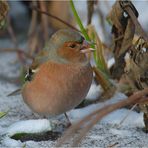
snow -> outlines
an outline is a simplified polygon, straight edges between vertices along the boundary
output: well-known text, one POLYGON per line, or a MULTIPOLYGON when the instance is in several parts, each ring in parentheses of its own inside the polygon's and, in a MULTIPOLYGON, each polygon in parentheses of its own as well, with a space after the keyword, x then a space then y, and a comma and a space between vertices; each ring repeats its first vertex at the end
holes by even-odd
POLYGON ((132 136, 130 132, 127 130, 122 130, 114 129, 110 129, 110 132, 116 135, 124 136, 128 136, 126 135, 131 136, 132 136))
MULTIPOLYGON (((115 125, 117 125, 118 128, 118 126, 122 120, 129 112, 129 110, 127 109, 119 109, 115 111, 108 115, 104 118, 102 119, 101 123, 109 123, 115 125)), ((126 119, 122 124, 121 126, 127 126, 138 127, 142 127, 140 128, 144 127, 143 118, 143 113, 136 113, 135 111, 131 111, 127 118, 126 119)))
POLYGON ((22 145, 21 141, 17 141, 12 139, 8 137, 6 137, 2 142, 5 147, 23 147, 23 143, 22 145))
MULTIPOLYGON (((79 120, 86 116, 90 113, 94 111, 107 105, 115 103, 124 99, 127 98, 124 94, 120 93, 115 93, 115 95, 110 99, 104 102, 99 103, 90 105, 86 107, 79 109, 74 109, 69 112, 68 113, 69 116, 72 122, 73 120, 74 122, 79 120)), ((111 112, 111 118, 108 118, 106 117, 102 120, 106 121, 103 123, 109 123, 113 120, 111 119, 116 119, 113 115, 112 117, 113 112, 112 114, 111 112)), ((122 119, 122 115, 121 117, 117 116, 117 118, 119 121, 122 119)), ((124 112, 125 116, 127 112, 124 112)), ((117 114, 118 116, 118 112, 117 110, 117 114)), ((91 93, 90 91, 89 93, 91 93)), ((91 92, 91 89, 90 90, 91 92)), ((93 91, 92 92, 93 94, 93 91)))
POLYGON ((111 68, 115 62, 115 60, 116 59, 112 58, 108 60, 107 64, 108 68, 111 68))
POLYGON ((88 93, 86 97, 87 99, 91 100, 95 99, 100 96, 103 91, 100 86, 99 84, 98 86, 95 84, 93 82, 88 93))
POLYGON ((39 133, 49 131, 52 129, 51 126, 51 124, 49 120, 45 119, 39 119, 37 120, 32 120, 20 121, 13 124, 9 127, 8 128, 6 131, 7 135, 11 137, 12 136, 16 134, 17 133, 39 133))
MULTIPOLYGON (((17 89, 17 86, 4 80, 0 79, 0 111, 9 111, 7 115, 0 120, 0 147, 25 147, 29 148, 40 147, 54 147, 55 142, 49 140, 47 141, 42 141, 38 142, 32 141, 21 142, 21 141, 10 138, 13 134, 22 132, 33 133, 41 132, 51 130, 51 125, 50 120, 41 118, 43 117, 33 113, 26 105, 23 101, 20 95, 17 96, 7 97, 7 94, 17 89)), ((148 135, 143 132, 142 129, 144 127, 143 118, 143 113, 138 113, 134 111, 130 111, 130 115, 129 113, 129 109, 123 108, 117 110, 113 112, 108 115, 95 125, 82 142, 80 146, 85 147, 107 147, 110 145, 117 143, 117 147, 147 147, 148 143, 148 135), (124 122, 120 126, 120 123, 124 118, 128 113, 129 114, 124 122)), ((114 96, 108 101, 95 104, 79 109, 74 109, 68 112, 68 116, 73 123, 79 120, 95 110, 99 108, 103 107, 108 104, 114 103, 127 98, 123 93, 116 92, 114 96)), ((9 77, 14 78, 18 76, 20 71, 16 62, 16 54, 0 53, 0 76, 4 75, 9 77)), ((135 1, 136 6, 138 9, 140 16, 139 19, 145 29, 148 23, 146 17, 148 9, 147 8, 147 1, 141 3, 137 1, 135 1), (144 18, 141 15, 145 16, 144 18)), ((94 83, 92 83, 90 90, 87 96, 87 99, 94 99, 97 97, 99 97, 102 92, 101 88, 94 83)), ((57 131, 60 130, 60 125, 65 123, 65 119, 63 115, 55 117, 52 122, 57 124, 57 131)), ((94 15, 93 23, 96 27, 103 41, 104 38, 102 31, 98 21, 97 22, 98 17, 94 15)), ((0 39, 0 47, 13 47, 9 40, 5 39, 0 39)), ((86 16, 86 11, 82 11, 82 6, 85 2, 82 1, 78 6, 78 2, 76 2, 78 8, 82 13, 85 17, 81 17, 85 20, 86 16)), ((109 67, 114 63, 114 58, 107 62, 109 67)), ((109 4, 113 4, 114 1, 110 1, 109 4)), ((107 10, 105 7, 104 11, 106 11, 105 14, 107 14, 107 10)), ((83 10, 85 9, 86 5, 85 3, 83 10)), ((101 5, 102 9, 104 7, 101 5)))

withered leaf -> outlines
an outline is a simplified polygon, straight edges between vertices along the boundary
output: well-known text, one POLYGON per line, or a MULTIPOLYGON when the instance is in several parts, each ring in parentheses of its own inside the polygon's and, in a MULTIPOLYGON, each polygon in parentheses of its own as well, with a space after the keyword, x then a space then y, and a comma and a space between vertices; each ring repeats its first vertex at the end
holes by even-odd
POLYGON ((129 1, 122 1, 122 4, 121 1, 116 1, 112 8, 111 12, 109 13, 108 18, 109 19, 111 20, 113 26, 112 27, 112 31, 114 38, 114 50, 113 48, 115 59, 115 64, 113 68, 112 69, 112 77, 117 79, 121 79, 120 78, 124 72, 125 63, 124 58, 124 57, 126 53, 132 46, 132 42, 134 37, 135 31, 135 26, 132 20, 128 15, 126 11, 125 12, 123 8, 123 4, 125 5, 128 3, 129 6, 133 12, 136 16, 137 18, 138 14, 138 13, 136 9, 133 4, 129 1))
POLYGON ((9 7, 7 1, 1 0, 0 1, 0 28, 2 28, 4 26, 7 13, 8 13, 9 7))

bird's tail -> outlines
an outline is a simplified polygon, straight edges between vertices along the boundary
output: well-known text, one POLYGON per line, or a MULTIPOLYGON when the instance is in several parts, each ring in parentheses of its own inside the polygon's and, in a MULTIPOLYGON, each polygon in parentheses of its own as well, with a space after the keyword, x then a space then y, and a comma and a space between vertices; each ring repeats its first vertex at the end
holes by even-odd
POLYGON ((20 88, 16 90, 7 95, 8 97, 11 96, 19 95, 21 92, 21 88, 20 88))

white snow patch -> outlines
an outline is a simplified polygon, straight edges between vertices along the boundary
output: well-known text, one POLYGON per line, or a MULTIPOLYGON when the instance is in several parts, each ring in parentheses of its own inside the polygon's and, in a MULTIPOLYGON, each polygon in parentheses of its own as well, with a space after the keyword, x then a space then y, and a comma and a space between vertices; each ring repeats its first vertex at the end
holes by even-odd
POLYGON ((97 86, 96 84, 92 84, 88 93, 86 97, 88 99, 92 99, 90 100, 95 99, 100 96, 100 95, 103 91, 100 86, 100 85, 97 86))
MULTIPOLYGON (((134 111, 132 111, 129 113, 129 109, 119 109, 111 113, 104 117, 101 121, 101 123, 117 125, 120 124, 120 123, 127 114, 129 114, 127 118, 126 119, 126 120, 121 124, 125 126, 140 127, 144 127, 143 117, 143 113, 138 113, 134 111)), ((120 101, 126 98, 127 98, 124 94, 120 93, 116 93, 112 98, 104 102, 91 105, 88 106, 80 109, 75 109, 67 113, 71 119, 73 123, 74 122, 81 119, 94 111, 107 105, 115 103, 120 101)))
POLYGON ((8 128, 6 131, 6 134, 11 137, 13 135, 17 133, 38 133, 47 131, 51 130, 51 124, 49 120, 45 119, 39 119, 37 120, 32 120, 20 121, 13 124, 9 127, 8 128))
POLYGON ((6 146, 4 147, 23 147, 23 143, 22 145, 21 141, 12 139, 10 137, 6 137, 2 140, 2 144, 6 146))
POLYGON ((115 62, 115 60, 116 59, 112 58, 108 60, 107 64, 108 68, 111 68, 115 62))
POLYGON ((89 114, 95 110, 96 110, 101 107, 100 104, 92 104, 94 105, 90 105, 86 107, 80 109, 76 109, 72 110, 69 112, 68 113, 68 114, 72 121, 76 121, 81 119, 89 114))
POLYGON ((72 120, 73 121, 81 119, 94 111, 107 105, 115 103, 124 99, 127 98, 124 94, 120 93, 115 93, 115 95, 110 99, 104 102, 99 103, 90 105, 86 107, 79 109, 74 109, 69 112, 68 113, 69 116, 72 120))
POLYGON ((125 61, 130 59, 130 54, 127 52, 124 58, 125 60, 125 61))
MULTIPOLYGON (((127 109, 119 109, 115 111, 106 116, 105 115, 105 119, 104 117, 101 122, 103 123, 107 123, 119 125, 122 120, 129 112, 129 110, 127 109)), ((139 127, 144 127, 143 117, 143 113, 138 113, 134 111, 131 111, 127 118, 125 120, 121 125, 122 127, 122 125, 126 126, 139 127)))
POLYGON ((99 140, 97 139, 103 140, 104 138, 104 136, 95 135, 91 135, 88 137, 91 137, 92 139, 99 140))
POLYGON ((117 135, 119 135, 123 137, 126 136, 131 136, 129 135, 133 136, 131 135, 132 133, 128 130, 123 130, 119 129, 121 130, 115 129, 111 129, 109 130, 112 134, 117 135))

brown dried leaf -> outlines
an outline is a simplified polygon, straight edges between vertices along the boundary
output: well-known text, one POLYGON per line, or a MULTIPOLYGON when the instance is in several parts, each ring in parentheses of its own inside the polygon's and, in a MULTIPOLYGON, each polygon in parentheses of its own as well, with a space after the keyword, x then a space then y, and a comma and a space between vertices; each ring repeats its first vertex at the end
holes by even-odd
POLYGON ((147 41, 148 43, 148 37, 146 33, 145 33, 138 20, 137 19, 138 13, 134 6, 130 4, 133 4, 129 1, 128 1, 125 3, 124 3, 121 1, 120 3, 122 7, 128 14, 132 20, 132 21, 134 24, 136 28, 137 33, 142 37, 146 40, 144 41, 147 41))
MULTIPOLYGON (((120 1, 116 1, 116 3, 115 3, 113 8, 111 12, 111 20, 113 20, 113 28, 112 32, 114 36, 115 40, 115 46, 114 48, 115 58, 117 58, 126 51, 127 51, 130 46, 132 45, 132 41, 135 33, 135 27, 131 19, 132 18, 129 18, 127 13, 125 12, 121 6, 121 3, 120 1)), ((135 8, 132 4, 130 1, 129 4, 132 7, 134 7, 133 9, 137 12, 135 8)), ((123 2, 122 3, 126 3, 127 1, 123 2)))
POLYGON ((132 46, 132 42, 134 37, 135 29, 135 25, 134 27, 133 23, 131 19, 129 19, 127 24, 126 29, 124 33, 124 37, 119 51, 119 55, 123 54, 124 53, 132 46))
POLYGON ((102 87, 104 91, 106 91, 111 87, 109 82, 106 80, 104 75, 98 68, 94 67, 93 66, 93 70, 95 73, 96 79, 100 84, 102 87))
POLYGON ((123 10, 121 8, 119 1, 116 1, 114 5, 113 4, 112 8, 107 17, 107 19, 111 21, 112 25, 116 26, 114 27, 118 29, 119 34, 123 34, 125 28, 123 28, 123 24, 121 23, 120 18, 122 18, 123 10))
POLYGON ((4 20, 8 12, 9 8, 7 1, 3 0, 0 0, 0 22, 4 20))
MULTIPOLYGON (((127 59, 126 57, 126 65, 125 69, 126 73, 125 76, 128 81, 129 81, 129 85, 131 86, 133 90, 141 90, 145 88, 148 88, 148 42, 146 42, 143 38, 139 38, 131 50, 127 59)), ((144 101, 143 103, 139 105, 140 109, 143 111, 144 115, 144 120, 146 132, 148 131, 148 102, 146 102, 144 101)))
POLYGON ((127 80, 128 79, 130 79, 132 87, 139 90, 140 88, 140 90, 145 88, 148 87, 148 56, 148 46, 147 42, 145 42, 141 37, 135 44, 129 54, 129 58, 126 58, 126 66, 124 70, 126 71, 127 80))
POLYGON ((134 37, 135 31, 135 26, 132 20, 128 15, 126 11, 123 10, 123 4, 128 4, 130 8, 133 12, 133 15, 134 13, 136 18, 138 15, 138 13, 136 9, 133 4, 129 1, 116 1, 116 2, 113 6, 111 11, 108 16, 108 19, 110 19, 113 25, 112 30, 112 32, 114 36, 114 50, 115 60, 115 64, 112 69, 111 73, 113 78, 120 79, 122 75, 124 72, 125 64, 124 57, 126 53, 132 46, 132 42, 134 37))

